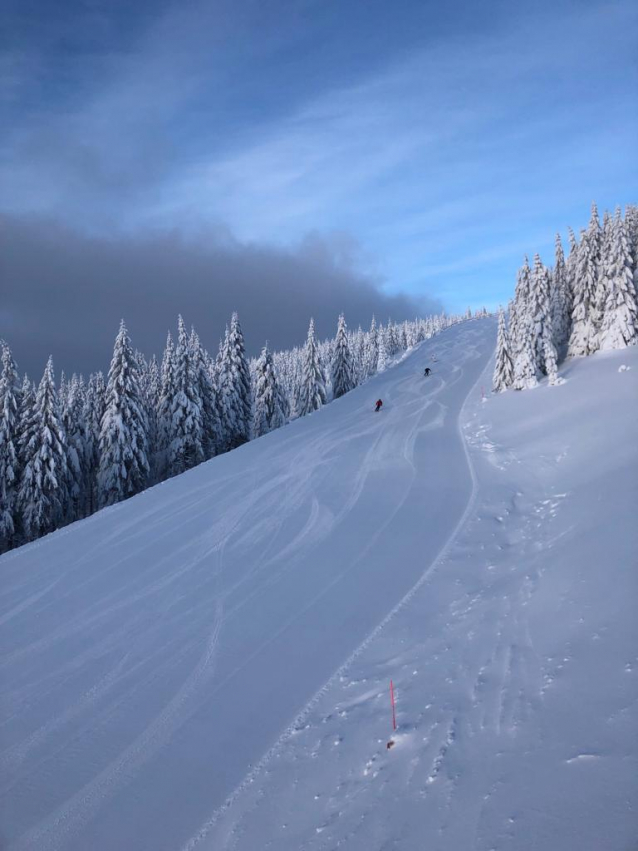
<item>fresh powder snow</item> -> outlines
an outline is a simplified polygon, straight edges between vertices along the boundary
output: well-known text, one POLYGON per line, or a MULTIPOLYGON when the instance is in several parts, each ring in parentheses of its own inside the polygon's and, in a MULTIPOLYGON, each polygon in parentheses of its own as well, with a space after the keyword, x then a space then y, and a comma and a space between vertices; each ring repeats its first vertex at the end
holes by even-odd
POLYGON ((629 849, 636 836, 638 637, 634 624, 637 482, 638 349, 634 348, 569 361, 560 373, 565 383, 550 387, 546 378, 530 393, 490 393, 497 322, 485 318, 452 326, 376 377, 321 410, 121 503, 1 557, 2 723, 0 766, 2 845, 8 849, 162 851, 385 849, 629 849), (389 679, 396 687, 397 731, 392 730, 389 679))

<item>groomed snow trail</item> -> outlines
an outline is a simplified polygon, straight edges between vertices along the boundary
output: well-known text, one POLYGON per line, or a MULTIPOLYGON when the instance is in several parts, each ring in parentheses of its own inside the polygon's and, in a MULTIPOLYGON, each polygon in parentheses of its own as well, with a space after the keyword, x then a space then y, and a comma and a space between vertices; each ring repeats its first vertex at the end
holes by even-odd
POLYGON ((199 832, 309 701, 432 565, 462 519, 474 486, 458 424, 459 412, 493 351, 496 325, 492 319, 461 323, 424 344, 401 363, 321 411, 141 495, 1 558, 0 633, 4 654, 0 667, 3 688, 0 739, 1 842, 12 851, 175 851, 199 832), (434 354, 438 359, 431 377, 421 375, 434 354), (384 398, 383 411, 373 414, 374 400, 384 398))
POLYGON ((415 851, 628 851, 638 846, 638 622, 636 618, 638 533, 638 445, 634 437, 638 414, 638 347, 570 362, 564 368, 565 385, 487 397, 471 393, 461 417, 478 488, 461 529, 400 608, 315 699, 227 808, 214 814, 183 851, 415 851), (388 687, 391 677, 396 690, 398 731, 392 732, 388 687))

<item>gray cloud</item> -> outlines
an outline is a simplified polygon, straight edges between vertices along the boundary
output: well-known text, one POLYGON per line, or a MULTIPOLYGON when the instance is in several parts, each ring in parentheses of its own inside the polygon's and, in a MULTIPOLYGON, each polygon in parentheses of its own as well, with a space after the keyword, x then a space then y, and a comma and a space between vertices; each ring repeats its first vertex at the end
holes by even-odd
POLYGON ((107 368, 120 317, 126 320, 134 345, 148 354, 161 354, 167 329, 174 329, 178 312, 196 328, 209 351, 216 352, 218 340, 233 309, 239 312, 250 354, 256 354, 266 338, 274 348, 286 348, 304 341, 309 316, 313 315, 321 337, 334 333, 338 313, 344 311, 350 326, 367 325, 373 312, 383 321, 390 315, 397 320, 441 310, 438 301, 382 293, 379 279, 357 270, 357 247, 346 235, 330 238, 309 237, 293 251, 237 242, 223 227, 187 238, 177 232, 156 232, 131 236, 91 237, 47 220, 4 216, 0 221, 0 241, 2 296, 0 303, 0 335, 10 343, 21 369, 38 378, 50 352, 58 370, 88 372, 107 368))

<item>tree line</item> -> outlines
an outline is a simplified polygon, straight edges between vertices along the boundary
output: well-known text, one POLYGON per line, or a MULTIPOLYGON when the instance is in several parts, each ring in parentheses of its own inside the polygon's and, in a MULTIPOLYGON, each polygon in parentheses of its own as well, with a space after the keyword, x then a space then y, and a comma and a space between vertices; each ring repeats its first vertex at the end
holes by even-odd
POLYGON ((606 211, 601 226, 597 206, 593 203, 588 227, 581 230, 579 240, 569 228, 570 252, 565 260, 560 234, 556 235, 555 260, 553 268, 546 267, 536 253, 531 269, 526 256, 518 275, 514 299, 509 303, 507 324, 504 311, 500 308, 493 387, 496 393, 510 388, 519 390, 533 388, 544 375, 552 385, 558 383, 557 365, 563 358, 590 355, 597 352, 624 348, 638 343, 638 206, 626 206, 624 218, 619 207, 613 215, 606 211))
POLYGON ((463 317, 440 315, 378 326, 374 318, 368 331, 349 332, 344 316, 340 315, 335 338, 319 342, 311 319, 305 346, 273 353, 266 344, 258 359, 248 359, 238 315, 234 313, 215 357, 206 352, 194 327, 189 333, 180 315, 175 339, 169 332, 161 363, 134 350, 124 320, 118 330, 107 380, 100 371, 85 380, 81 374, 55 381, 53 361, 50 357, 37 388, 27 375, 20 377, 10 347, 2 341, 0 384, 0 552, 11 549, 131 496, 314 411, 387 368, 392 358, 454 323, 472 316, 470 309, 463 317))

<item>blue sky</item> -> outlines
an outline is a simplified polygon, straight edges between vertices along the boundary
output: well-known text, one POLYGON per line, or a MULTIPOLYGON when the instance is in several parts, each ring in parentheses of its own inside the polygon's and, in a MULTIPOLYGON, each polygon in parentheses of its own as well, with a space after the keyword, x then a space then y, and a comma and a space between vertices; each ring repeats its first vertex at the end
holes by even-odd
POLYGON ((603 208, 637 201, 638 6, 633 2, 386 2, 355 0, 136 2, 13 0, 7 7, 0 65, 4 135, 0 147, 0 208, 6 215, 39 216, 94 235, 133 235, 178 230, 191 238, 227 239, 237 246, 257 244, 292 250, 316 237, 341 262, 372 280, 386 292, 438 299, 450 310, 508 300, 522 255, 538 250, 550 264, 555 231, 585 225, 592 198, 603 208))

